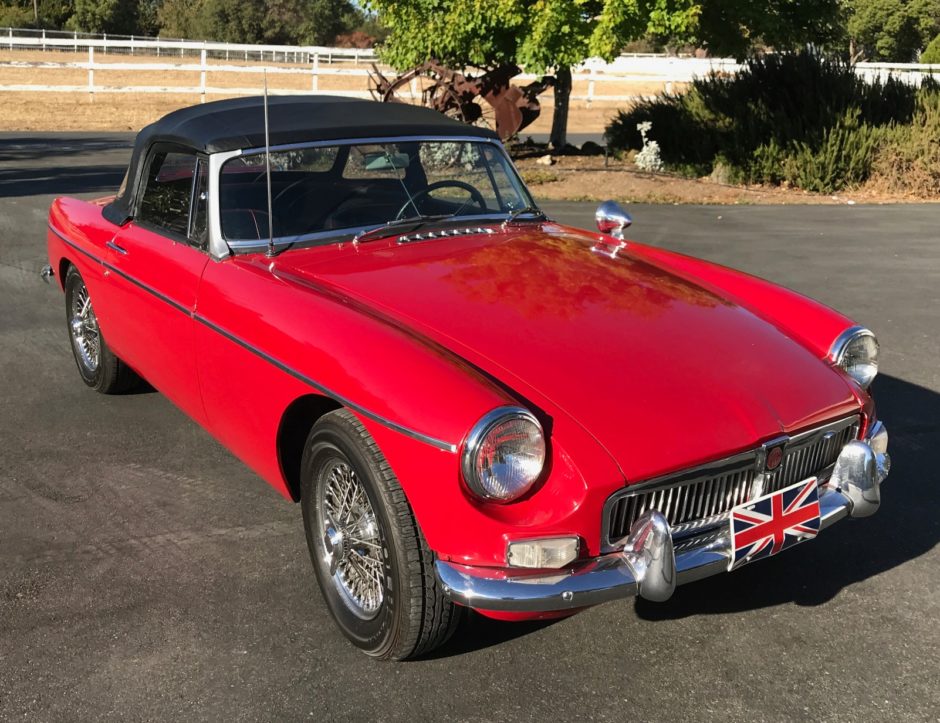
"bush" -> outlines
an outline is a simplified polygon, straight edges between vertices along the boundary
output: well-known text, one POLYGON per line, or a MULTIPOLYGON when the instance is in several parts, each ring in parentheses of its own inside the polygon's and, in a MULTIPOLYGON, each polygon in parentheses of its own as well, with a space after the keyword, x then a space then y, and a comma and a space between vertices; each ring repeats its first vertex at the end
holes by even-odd
POLYGON ((912 122, 908 125, 899 125, 888 129, 882 142, 877 150, 873 163, 873 185, 888 190, 899 191, 921 196, 926 195, 940 196, 940 90, 936 83, 926 83, 919 93, 917 99, 917 107, 912 122))
POLYGON ((846 113, 843 119, 827 131, 821 143, 815 148, 804 142, 797 142, 784 161, 784 177, 791 185, 810 191, 828 193, 859 184, 869 177, 875 152, 882 134, 879 128, 859 122, 857 109, 846 113))
POLYGON ((914 114, 917 90, 894 77, 869 83, 860 78, 849 64, 810 52, 766 55, 750 59, 738 73, 730 77, 714 74, 695 80, 684 94, 666 94, 618 114, 605 131, 608 142, 615 149, 637 149, 642 146, 637 124, 651 122, 648 138, 658 142, 662 159, 669 170, 700 175, 711 174, 718 163, 722 168, 722 176, 749 183, 779 183, 785 180, 803 189, 832 191, 866 180, 879 136, 877 130, 895 123, 908 124, 914 114))
POLYGON ((925 64, 940 64, 940 35, 937 35, 928 45, 920 57, 919 62, 925 64))

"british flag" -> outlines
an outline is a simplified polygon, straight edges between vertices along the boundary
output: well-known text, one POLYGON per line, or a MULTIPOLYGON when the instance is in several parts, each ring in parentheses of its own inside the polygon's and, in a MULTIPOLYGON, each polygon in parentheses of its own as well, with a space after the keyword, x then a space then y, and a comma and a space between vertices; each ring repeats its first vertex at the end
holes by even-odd
POLYGON ((764 496, 732 510, 731 524, 733 555, 728 568, 733 569, 753 560, 773 555, 802 541, 814 538, 819 531, 820 519, 817 478, 813 477, 781 490, 764 496))

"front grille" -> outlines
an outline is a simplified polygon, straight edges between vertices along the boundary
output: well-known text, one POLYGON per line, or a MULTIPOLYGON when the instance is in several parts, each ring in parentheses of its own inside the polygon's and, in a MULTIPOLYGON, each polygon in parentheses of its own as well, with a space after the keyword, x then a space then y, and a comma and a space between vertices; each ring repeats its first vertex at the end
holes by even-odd
POLYGON ((638 517, 650 510, 659 510, 669 522, 675 538, 681 538, 711 529, 724 522, 732 508, 758 496, 778 490, 814 475, 826 474, 835 462, 844 445, 857 436, 859 421, 856 416, 787 438, 783 438, 751 451, 700 467, 631 486, 615 493, 607 501, 604 512, 604 547, 609 550, 613 543, 627 535, 638 517), (783 460, 774 471, 764 471, 766 451, 782 444, 784 448, 783 460))

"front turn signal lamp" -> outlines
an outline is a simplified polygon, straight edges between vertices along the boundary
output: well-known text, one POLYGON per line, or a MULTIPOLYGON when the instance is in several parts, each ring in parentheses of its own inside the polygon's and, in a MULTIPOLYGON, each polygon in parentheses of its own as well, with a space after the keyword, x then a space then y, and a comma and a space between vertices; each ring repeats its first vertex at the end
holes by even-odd
POLYGON ((579 537, 560 537, 539 539, 514 541, 509 543, 507 550, 507 564, 512 567, 547 569, 555 569, 563 567, 577 558, 579 549, 579 537))

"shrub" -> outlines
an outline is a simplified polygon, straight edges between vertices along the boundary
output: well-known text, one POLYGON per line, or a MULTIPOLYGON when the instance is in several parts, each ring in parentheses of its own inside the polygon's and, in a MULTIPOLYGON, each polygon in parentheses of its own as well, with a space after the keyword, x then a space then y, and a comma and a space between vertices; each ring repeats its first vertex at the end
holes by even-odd
POLYGON ((790 184, 806 190, 824 193, 829 193, 859 184, 869 177, 875 152, 882 133, 879 128, 860 122, 858 110, 851 110, 833 127, 828 130, 820 143, 815 147, 805 142, 797 142, 784 161, 784 177, 790 184))
POLYGON ((778 183, 786 180, 802 188, 835 190, 867 178, 879 134, 876 129, 896 123, 909 123, 915 111, 916 89, 893 77, 868 83, 856 74, 850 64, 811 52, 759 56, 748 60, 735 76, 712 74, 693 81, 687 91, 641 102, 628 111, 619 113, 605 131, 609 145, 616 149, 638 149, 643 147, 637 124, 652 122, 648 137, 658 143, 662 160, 670 171, 709 175, 720 162, 723 176, 745 182, 778 183), (851 154, 847 159, 836 158, 841 152, 851 154))
POLYGON ((899 125, 889 129, 875 154, 873 165, 873 186, 918 195, 929 195, 940 196, 940 90, 935 83, 926 83, 917 95, 917 107, 912 122, 907 125, 899 125))

